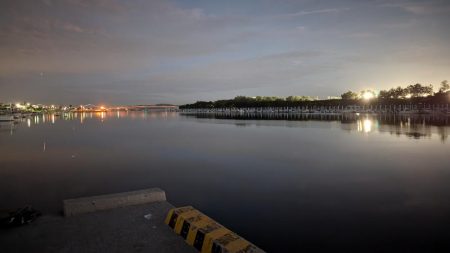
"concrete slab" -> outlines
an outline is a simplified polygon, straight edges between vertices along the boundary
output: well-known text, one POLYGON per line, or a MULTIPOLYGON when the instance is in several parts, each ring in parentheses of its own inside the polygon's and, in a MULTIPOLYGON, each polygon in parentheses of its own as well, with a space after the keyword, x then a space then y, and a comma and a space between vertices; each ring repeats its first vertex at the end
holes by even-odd
POLYGON ((101 210, 105 210, 112 209, 119 207, 123 207, 133 205, 149 203, 161 201, 166 201, 166 196, 164 191, 158 188, 152 188, 148 189, 111 194, 87 197, 72 199, 64 200, 63 203, 64 216, 72 216, 81 214, 85 213, 94 212, 101 210))
POLYGON ((0 251, 4 253, 13 252, 136 252, 181 253, 193 253, 198 252, 192 247, 186 244, 182 238, 174 233, 164 222, 167 212, 173 207, 170 203, 163 201, 129 206, 83 214, 69 217, 55 216, 43 216, 31 224, 24 226, 0 231, 0 251))

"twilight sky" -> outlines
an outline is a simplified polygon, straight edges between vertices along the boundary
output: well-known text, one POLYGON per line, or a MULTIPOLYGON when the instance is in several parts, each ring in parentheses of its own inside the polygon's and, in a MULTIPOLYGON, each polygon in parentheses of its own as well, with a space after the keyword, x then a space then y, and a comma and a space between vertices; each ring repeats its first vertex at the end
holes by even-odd
POLYGON ((325 97, 339 95, 349 89, 357 91, 368 88, 383 89, 399 85, 405 86, 417 82, 438 85, 443 79, 450 79, 450 0, 413 1, 357 0, 258 0, 196 1, 150 0, 1 0, 0 5, 0 102, 29 101, 39 103, 104 103, 108 104, 171 103, 179 104, 201 100, 213 100, 241 95, 252 96, 263 95, 272 96, 305 95, 325 97))

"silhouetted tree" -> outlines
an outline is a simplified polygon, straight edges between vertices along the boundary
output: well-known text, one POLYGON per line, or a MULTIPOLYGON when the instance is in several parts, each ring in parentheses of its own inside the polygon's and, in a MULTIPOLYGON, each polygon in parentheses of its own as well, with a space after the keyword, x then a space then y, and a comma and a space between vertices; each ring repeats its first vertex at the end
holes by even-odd
POLYGON ((424 86, 418 83, 413 85, 410 85, 405 88, 399 87, 380 91, 377 99, 374 92, 370 90, 361 91, 361 96, 357 93, 350 91, 345 92, 341 96, 342 100, 337 99, 319 100, 306 96, 289 96, 285 98, 273 96, 259 96, 255 97, 237 96, 232 99, 218 100, 214 102, 199 101, 193 104, 181 105, 180 109, 187 108, 226 108, 265 107, 312 106, 313 105, 325 106, 329 105, 334 106, 339 105, 358 104, 379 103, 379 100, 392 100, 394 101, 382 101, 384 102, 393 103, 402 102, 394 100, 403 99, 414 98, 411 102, 418 103, 448 103, 447 94, 450 94, 450 86, 447 81, 442 81, 439 92, 434 94, 432 85, 424 86), (360 99, 364 93, 370 93, 374 96, 373 99, 363 101, 360 99))
POLYGON ((421 85, 420 83, 416 83, 415 85, 409 85, 407 88, 408 93, 411 94, 411 97, 420 97, 433 94, 433 89, 432 85, 426 86, 421 85))
POLYGON ((408 94, 408 90, 407 88, 403 88, 399 86, 398 87, 394 89, 393 87, 390 91, 392 92, 392 97, 396 99, 403 98, 405 98, 408 94))
POLYGON ((391 90, 381 90, 379 93, 378 98, 383 99, 388 99, 392 98, 392 94, 391 92, 392 88, 391 90))
POLYGON ((288 102, 292 102, 305 101, 309 101, 314 100, 310 97, 306 96, 289 96, 284 99, 288 102))
POLYGON ((409 92, 408 88, 403 88, 399 86, 396 88, 392 88, 388 90, 384 90, 380 91, 379 96, 377 96, 381 99, 398 99, 405 98, 409 93, 409 92))
POLYGON ((439 93, 444 93, 450 90, 450 85, 447 80, 443 80, 445 81, 442 81, 440 86, 439 93))
POLYGON ((342 99, 347 100, 354 100, 358 99, 358 94, 354 92, 350 91, 343 93, 341 96, 342 99))

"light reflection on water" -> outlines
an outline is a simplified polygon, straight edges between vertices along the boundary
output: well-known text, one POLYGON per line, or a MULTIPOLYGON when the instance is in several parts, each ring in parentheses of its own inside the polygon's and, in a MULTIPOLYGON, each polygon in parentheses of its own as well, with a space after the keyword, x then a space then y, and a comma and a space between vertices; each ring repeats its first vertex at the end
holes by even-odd
POLYGON ((448 167, 450 154, 448 138, 450 126, 448 118, 428 115, 186 115, 170 112, 121 112, 39 115, 0 125, 0 209, 30 204, 45 212, 59 212, 62 199, 156 187, 166 190, 169 201, 177 206, 193 205, 269 252, 298 252, 291 248, 327 252, 344 251, 346 245, 352 249, 346 252, 364 252, 391 242, 394 236, 404 252, 404 248, 427 249, 435 242, 445 242, 448 237, 450 205, 450 172, 448 167), (354 241, 359 243, 361 250, 354 250, 354 241), (266 231, 281 231, 273 234, 266 231))
POLYGON ((365 119, 358 119, 357 122, 357 131, 359 132, 370 133, 372 130, 372 122, 375 121, 375 120, 367 118, 365 119))
MULTIPOLYGON (((405 135, 409 137, 417 139, 424 138, 430 138, 434 135, 438 135, 443 143, 447 140, 450 133, 450 117, 445 115, 367 115, 361 114, 333 115, 311 115, 305 114, 301 115, 273 114, 269 115, 253 114, 227 114, 220 113, 216 114, 191 114, 181 115, 184 117, 192 117, 200 119, 235 120, 245 120, 248 122, 235 122, 236 125, 243 127, 253 125, 258 125, 257 121, 264 120, 264 124, 268 124, 267 121, 314 121, 339 122, 341 130, 354 131, 366 134, 377 132, 387 132, 394 135, 405 135)), ((28 127, 31 127, 49 122, 53 124, 60 120, 78 120, 82 124, 87 120, 99 120, 103 122, 107 120, 124 118, 137 119, 159 119, 179 117, 179 114, 174 112, 139 112, 118 111, 114 112, 93 112, 73 113, 51 114, 35 115, 31 117, 19 119, 14 122, 1 122, 0 129, 7 127, 12 135, 14 131, 14 127, 24 121, 28 127)), ((289 125, 292 127, 297 125, 289 125)), ((300 124, 296 126, 302 127, 300 124)))
MULTIPOLYGON (((200 119, 221 120, 221 119, 234 120, 242 127, 254 125, 259 125, 258 121, 265 122, 260 125, 265 125, 273 121, 277 124, 276 121, 289 122, 306 122, 311 121, 334 122, 338 122, 341 129, 348 131, 354 131, 366 134, 375 133, 389 133, 393 135, 404 135, 415 139, 430 138, 436 134, 444 142, 447 140, 450 133, 450 116, 446 115, 386 115, 378 115, 374 114, 370 115, 360 114, 284 114, 263 114, 253 113, 247 114, 231 113, 233 114, 218 113, 214 114, 210 113, 202 114, 182 114, 186 117, 192 117, 200 119)), ((300 125, 285 123, 286 126, 295 127, 303 127, 300 125)))

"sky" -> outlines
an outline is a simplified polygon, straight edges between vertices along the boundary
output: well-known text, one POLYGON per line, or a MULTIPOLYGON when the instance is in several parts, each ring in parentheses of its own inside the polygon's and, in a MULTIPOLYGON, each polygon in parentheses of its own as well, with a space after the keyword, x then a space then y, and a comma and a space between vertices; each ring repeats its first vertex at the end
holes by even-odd
POLYGON ((353 0, 229 0, 225 1, 135 0, 1 0, 0 5, 0 102, 26 101, 51 104, 144 104, 167 103, 180 104, 230 98, 240 95, 249 96, 279 96, 300 95, 326 97, 339 95, 348 90, 381 89, 418 83, 438 85, 443 80, 450 79, 450 0, 413 1, 353 0))

